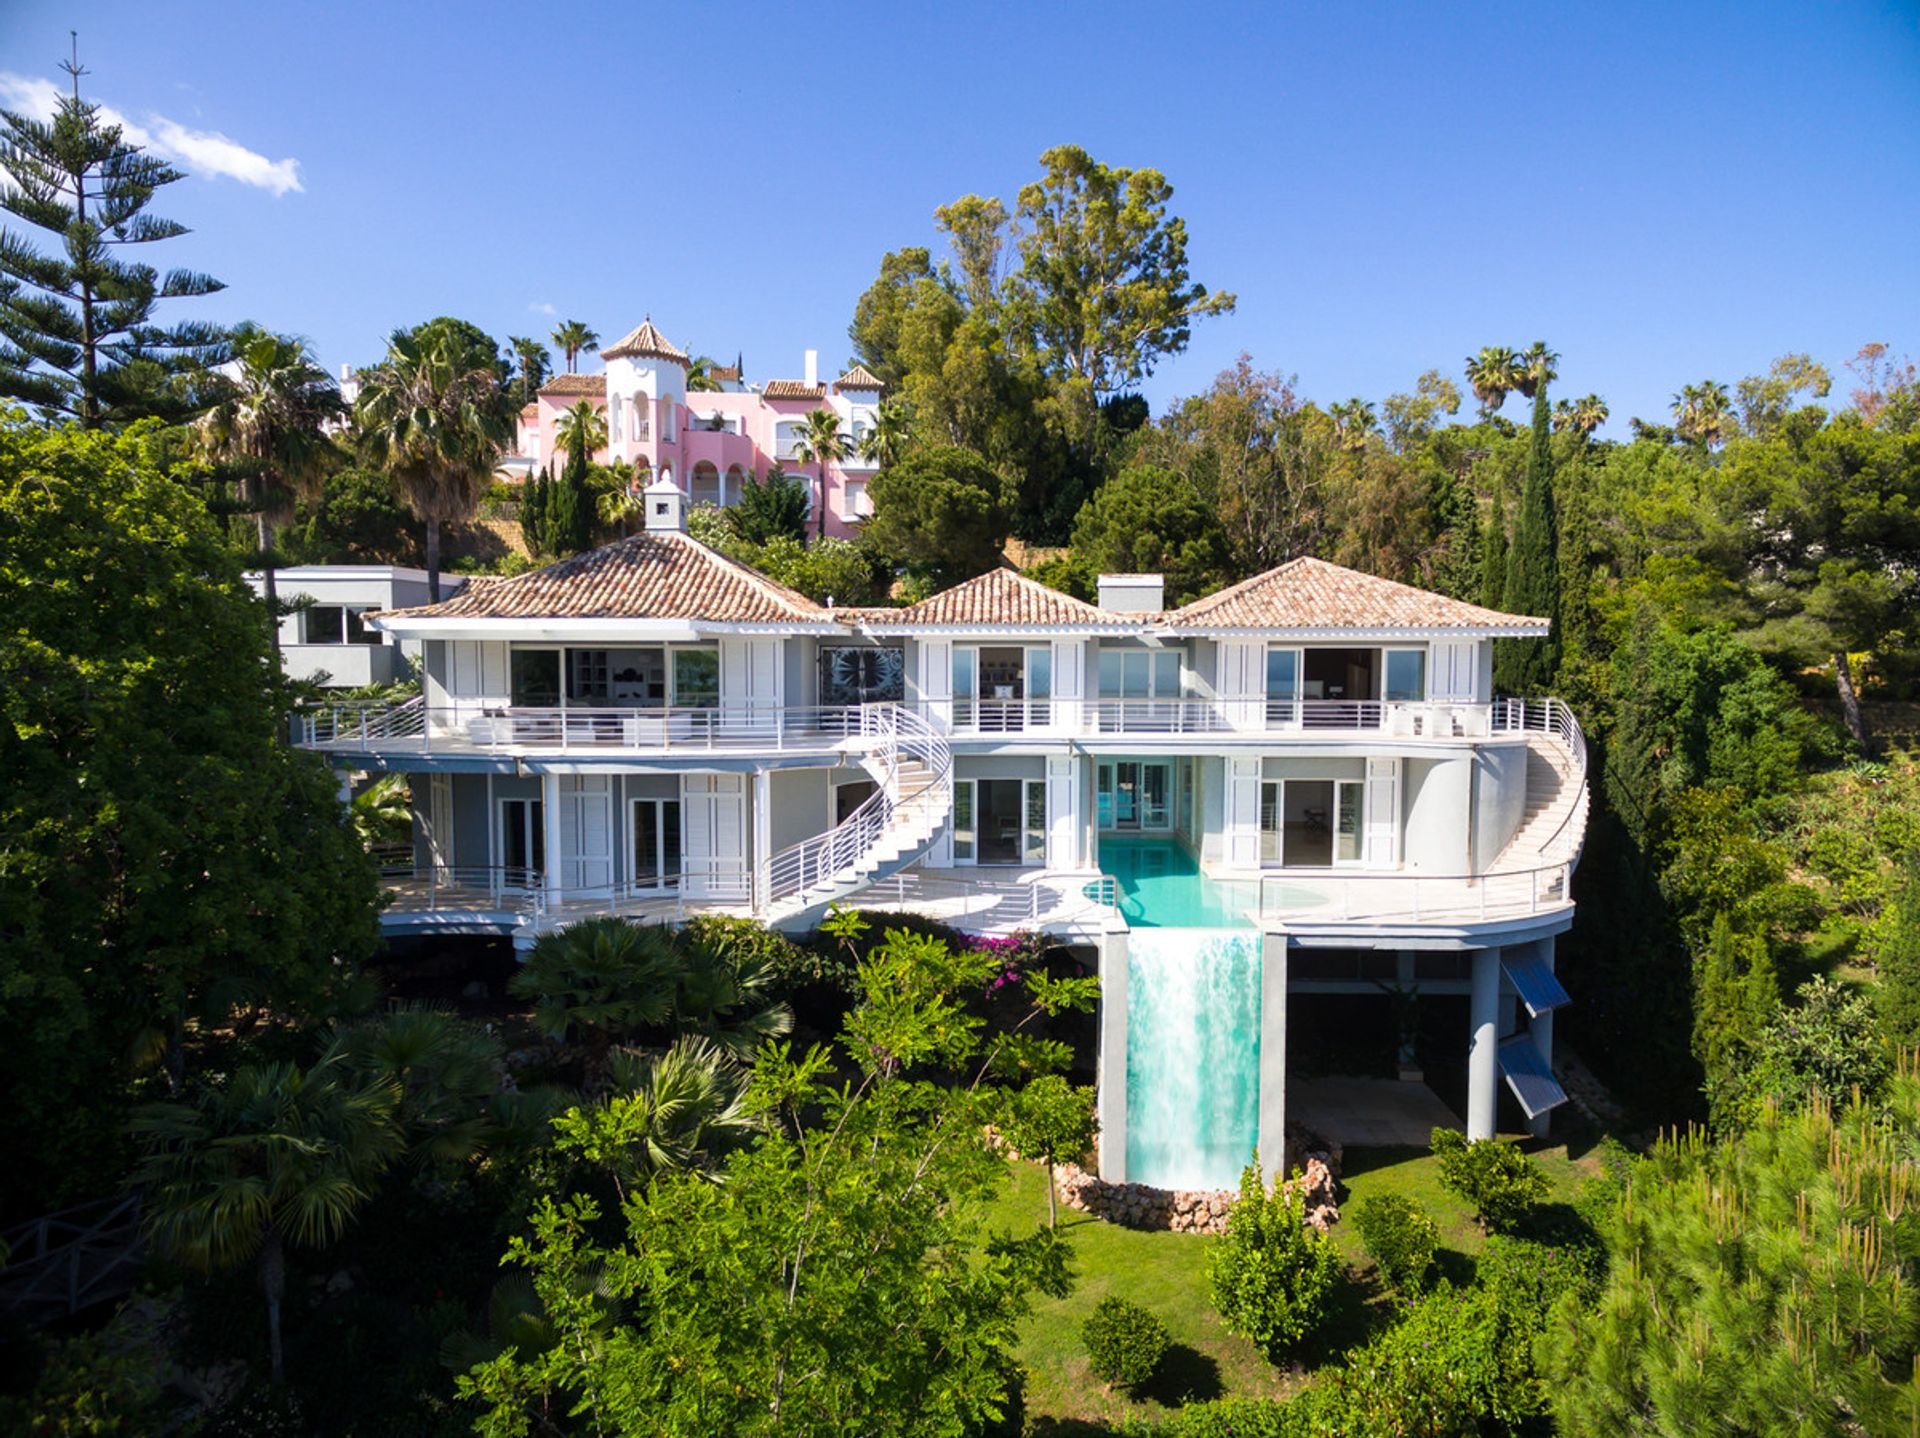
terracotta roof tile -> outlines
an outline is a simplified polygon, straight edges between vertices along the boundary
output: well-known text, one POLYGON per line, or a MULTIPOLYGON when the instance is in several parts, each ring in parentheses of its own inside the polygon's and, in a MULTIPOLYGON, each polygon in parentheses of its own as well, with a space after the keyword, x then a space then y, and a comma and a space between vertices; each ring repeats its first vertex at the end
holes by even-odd
POLYGON ((838 390, 879 391, 886 389, 885 383, 863 366, 856 364, 833 383, 838 390))
POLYGON ((1310 557, 1301 557, 1167 613, 1165 622, 1174 629, 1467 629, 1536 627, 1545 632, 1548 620, 1506 614, 1310 557))
POLYGON ((773 400, 820 400, 826 397, 826 387, 821 384, 809 385, 803 381, 777 379, 766 381, 761 390, 762 397, 773 400))
POLYGON ((604 398, 606 382, 605 374, 560 374, 550 378, 540 387, 539 394, 550 397, 563 396, 575 397, 586 396, 604 398))
POLYGON ((717 382, 738 382, 741 378, 741 366, 725 366, 716 364, 709 366, 708 372, 711 378, 717 382))
POLYGON ((1156 616, 1110 612, 1050 588, 1013 570, 1000 567, 901 609, 841 611, 842 615, 876 627, 900 625, 916 627, 933 626, 1034 628, 1039 627, 1136 627, 1156 616))
POLYGON ((655 357, 678 361, 684 364, 688 358, 687 354, 669 341, 647 320, 611 347, 601 352, 602 359, 655 357))
POLYGON ((646 532, 512 578, 475 578, 462 592, 438 604, 387 611, 382 617, 469 619, 561 619, 608 618, 701 620, 715 623, 782 624, 831 622, 829 610, 678 532, 646 532))

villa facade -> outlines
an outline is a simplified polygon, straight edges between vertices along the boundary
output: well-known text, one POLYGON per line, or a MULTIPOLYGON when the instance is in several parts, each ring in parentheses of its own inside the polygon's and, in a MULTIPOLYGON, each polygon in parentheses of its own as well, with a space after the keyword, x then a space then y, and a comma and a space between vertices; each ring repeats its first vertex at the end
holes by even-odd
POLYGON ((692 502, 725 506, 737 502, 747 481, 776 465, 807 478, 810 502, 818 503, 819 467, 796 459, 794 446, 809 413, 824 408, 837 414, 850 455, 826 466, 827 535, 846 538, 871 511, 865 487, 879 466, 859 450, 873 424, 885 386, 860 365, 827 384, 819 378, 817 351, 806 351, 802 377, 746 385, 735 368, 715 368, 709 376, 719 389, 688 391, 689 356, 646 321, 600 354, 606 366, 602 374, 559 374, 548 381, 518 417, 515 451, 506 461, 507 470, 525 475, 563 458, 556 432, 561 415, 585 398, 604 414, 609 444, 595 455, 596 462, 625 464, 637 470, 636 490, 662 479, 681 487, 692 502))
POLYGON ((712 910, 805 929, 834 902, 917 910, 978 933, 1038 928, 1097 951, 1102 980, 1101 1161, 1108 1177, 1166 1172, 1145 1139, 1154 1103, 1237 1066, 1240 1097, 1224 1100, 1211 1142, 1220 1153, 1278 1152, 1285 1112, 1287 1006, 1307 994, 1423 993, 1469 1000, 1468 1131, 1493 1133, 1501 1077, 1536 1127, 1564 1096, 1551 1073, 1555 937, 1572 923, 1571 878, 1586 820, 1585 744, 1565 705, 1493 694, 1492 641, 1546 634, 1546 620, 1506 615, 1305 557, 1172 611, 1155 576, 1105 576, 1092 604, 999 569, 901 609, 825 608, 702 546, 684 532, 685 493, 661 477, 647 490, 645 532, 524 576, 475 580, 452 599, 368 616, 371 627, 423 646, 424 694, 400 707, 315 709, 300 718, 301 738, 343 768, 410 773, 416 818, 415 851, 395 868, 389 926, 513 932, 520 944, 586 913, 666 920, 712 910), (1179 1074, 1133 1069, 1161 1048, 1179 1074))

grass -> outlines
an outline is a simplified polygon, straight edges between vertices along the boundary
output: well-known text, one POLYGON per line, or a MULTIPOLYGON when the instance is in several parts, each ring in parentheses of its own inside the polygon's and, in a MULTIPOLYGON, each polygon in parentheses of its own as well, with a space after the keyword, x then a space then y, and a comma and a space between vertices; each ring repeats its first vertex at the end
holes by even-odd
MULTIPOLYGON (((1391 1319, 1391 1302, 1378 1286, 1351 1224, 1336 1224, 1333 1235, 1349 1270, 1321 1339, 1290 1368, 1275 1367, 1253 1344, 1225 1332, 1211 1303, 1205 1271, 1209 1236, 1128 1230, 1062 1207, 1060 1223, 1074 1250, 1074 1286, 1065 1300, 1040 1299, 1021 1329, 1019 1358, 1027 1370, 1026 1406, 1033 1431, 1063 1438, 1110 1433, 1126 1419, 1160 1417, 1186 1402, 1218 1397, 1284 1398, 1310 1380, 1311 1370, 1332 1363, 1391 1319), (1080 1335, 1081 1324, 1103 1298, 1116 1293, 1155 1312, 1168 1328, 1173 1343, 1160 1370, 1141 1392, 1107 1391, 1091 1375, 1080 1335)), ((1399 1193, 1419 1203, 1439 1224, 1442 1236, 1441 1271, 1456 1281, 1467 1281, 1484 1240, 1469 1209, 1440 1187, 1436 1162, 1425 1149, 1351 1149, 1346 1151, 1341 1200, 1343 1209, 1369 1195, 1399 1193)), ((1046 1221, 1045 1173, 1038 1164, 1013 1163, 1012 1182, 988 1214, 990 1226, 1025 1233, 1046 1221)), ((1562 1146, 1534 1152, 1552 1186, 1550 1202, 1570 1199, 1592 1167, 1562 1146)))

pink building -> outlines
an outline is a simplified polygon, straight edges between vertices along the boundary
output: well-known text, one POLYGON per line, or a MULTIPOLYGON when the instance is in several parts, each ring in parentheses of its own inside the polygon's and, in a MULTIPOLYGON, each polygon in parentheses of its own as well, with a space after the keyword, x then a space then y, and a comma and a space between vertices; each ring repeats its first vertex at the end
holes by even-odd
POLYGON ((637 469, 636 491, 661 478, 669 479, 695 504, 729 505, 737 501, 748 478, 761 477, 772 465, 805 476, 811 501, 818 503, 818 467, 795 459, 794 449, 810 412, 827 407, 839 417, 841 434, 855 450, 846 460, 826 467, 827 534, 849 537, 870 512, 866 485, 878 465, 858 451, 873 424, 884 386, 859 365, 828 384, 818 379, 816 351, 806 351, 803 379, 773 379, 755 388, 741 383, 737 370, 715 368, 719 391, 687 391, 688 356, 647 321, 601 353, 607 369, 601 374, 555 376, 519 416, 517 452, 507 467, 525 474, 562 458, 555 433, 560 416, 585 397, 607 417, 609 443, 595 461, 628 463, 637 469))

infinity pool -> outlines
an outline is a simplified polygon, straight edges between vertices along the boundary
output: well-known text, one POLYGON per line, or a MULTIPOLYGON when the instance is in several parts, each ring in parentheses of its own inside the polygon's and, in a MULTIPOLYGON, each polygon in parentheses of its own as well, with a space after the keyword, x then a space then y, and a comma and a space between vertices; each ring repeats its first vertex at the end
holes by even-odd
POLYGON ((1172 838, 1119 838, 1102 834, 1099 844, 1100 870, 1116 879, 1122 915, 1132 927, 1232 928, 1253 926, 1246 914, 1258 903, 1257 884, 1215 881, 1202 873, 1195 858, 1172 838))

